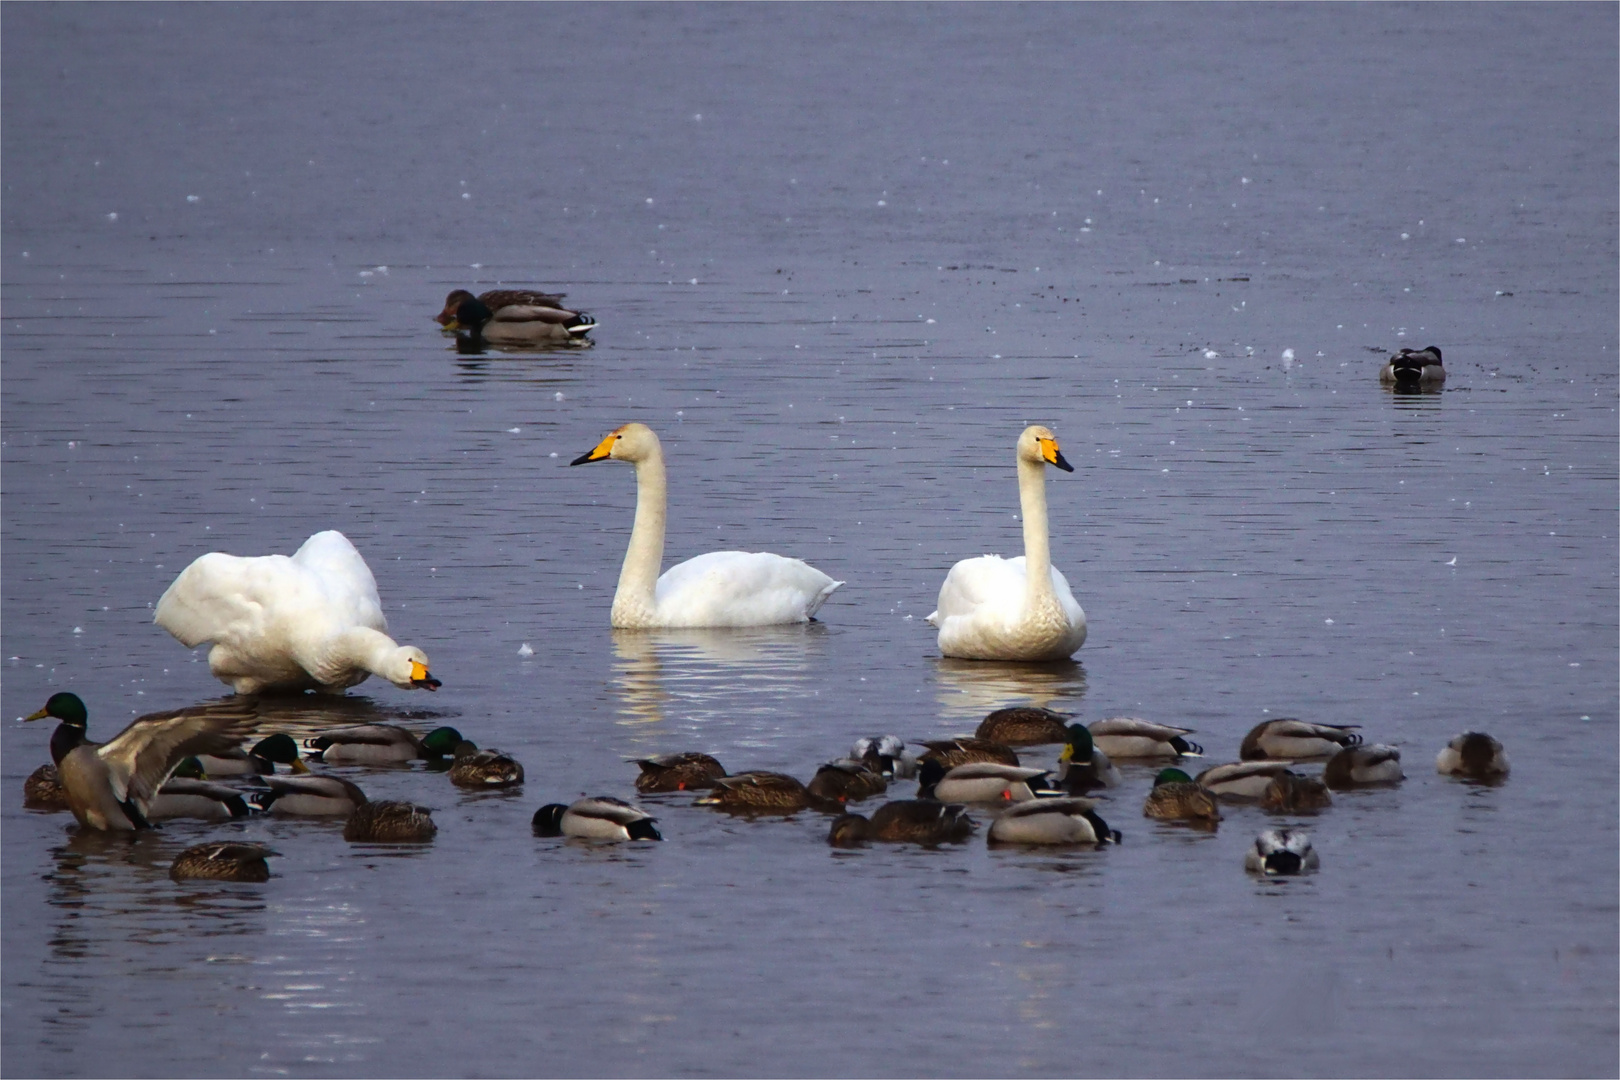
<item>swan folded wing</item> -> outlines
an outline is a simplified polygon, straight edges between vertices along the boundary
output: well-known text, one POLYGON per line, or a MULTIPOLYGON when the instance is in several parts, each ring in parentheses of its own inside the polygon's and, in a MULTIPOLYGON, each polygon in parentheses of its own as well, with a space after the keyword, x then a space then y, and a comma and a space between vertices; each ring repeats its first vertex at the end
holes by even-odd
POLYGON ((940 589, 935 611, 927 618, 931 625, 940 626, 946 618, 969 615, 983 607, 1011 601, 1015 609, 1023 601, 1026 576, 1023 555, 1008 560, 994 554, 961 560, 952 567, 940 589))
POLYGON ((107 766, 113 791, 120 801, 132 800, 143 812, 176 765, 188 756, 225 753, 236 747, 254 728, 258 719, 251 703, 231 702, 153 714, 138 718, 113 739, 95 750, 107 766))
POLYGON ((275 593, 275 583, 290 574, 303 575, 286 556, 238 557, 216 552, 196 558, 175 580, 158 600, 153 620, 189 648, 238 635, 252 637, 263 632, 267 619, 264 598, 275 593))
POLYGON ((800 560, 772 554, 729 551, 706 553, 672 567, 656 581, 655 601, 661 625, 698 627, 755 626, 807 621, 842 583, 800 560))
POLYGON ((327 616, 346 626, 361 626, 387 633, 387 627, 374 577, 359 552, 341 532, 328 530, 312 535, 292 557, 292 562, 312 574, 309 584, 317 585, 326 601, 324 608, 327 616))

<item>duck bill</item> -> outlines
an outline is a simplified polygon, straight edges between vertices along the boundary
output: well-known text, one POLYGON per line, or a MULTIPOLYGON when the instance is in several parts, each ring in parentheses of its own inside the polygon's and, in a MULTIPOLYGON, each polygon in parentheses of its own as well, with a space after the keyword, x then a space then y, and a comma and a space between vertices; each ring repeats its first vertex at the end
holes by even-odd
POLYGON ((34 721, 48 718, 49 714, 46 709, 42 708, 31 715, 23 718, 26 721, 34 721))

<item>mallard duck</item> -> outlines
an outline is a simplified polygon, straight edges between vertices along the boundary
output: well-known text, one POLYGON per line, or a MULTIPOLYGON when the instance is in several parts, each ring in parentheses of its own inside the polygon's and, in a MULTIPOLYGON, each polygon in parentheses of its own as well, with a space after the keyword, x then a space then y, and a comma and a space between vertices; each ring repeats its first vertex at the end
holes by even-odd
POLYGON ((1260 800, 1275 776, 1290 771, 1287 762, 1252 761, 1227 763, 1206 768, 1196 776, 1195 782, 1220 798, 1236 800, 1260 800))
POLYGON ((1246 735, 1240 747, 1240 757, 1244 760, 1290 760, 1330 756, 1344 746, 1360 745, 1362 738, 1353 731, 1360 725, 1330 725, 1310 723, 1298 719, 1284 718, 1260 722, 1246 735))
POLYGON ((1420 390, 1437 389, 1444 384, 1446 376, 1442 363, 1441 350, 1434 345, 1421 350, 1405 348, 1394 354, 1380 371, 1379 378, 1382 384, 1401 390, 1420 390))
POLYGON ((790 775, 766 771, 750 771, 714 779, 714 789, 694 801, 696 805, 716 806, 726 810, 745 812, 790 813, 807 808, 836 812, 842 810, 842 804, 813 795, 800 781, 790 775))
POLYGON ((893 734, 859 739, 852 745, 849 757, 862 761, 873 771, 889 779, 903 779, 915 777, 918 763, 917 757, 907 752, 903 740, 893 734))
POLYGON ((1506 776, 1509 771, 1509 762, 1501 743, 1490 735, 1479 732, 1466 732, 1453 739, 1439 754, 1436 760, 1438 773, 1460 776, 1477 780, 1493 780, 1506 776))
POLYGON ((1021 802, 1035 799, 1037 791, 1055 792, 1047 770, 1015 767, 983 762, 965 764, 947 771, 936 761, 927 761, 920 766, 918 798, 964 803, 1021 802))
POLYGON ((463 739, 455 748, 453 762, 449 769, 449 779, 457 786, 475 788, 506 787, 521 784, 524 779, 524 768, 508 754, 494 749, 479 749, 475 743, 463 739))
POLYGON ((308 772, 307 768, 300 759, 298 745, 290 735, 278 732, 266 737, 249 749, 238 748, 234 753, 218 755, 197 755, 205 775, 210 779, 229 776, 248 775, 267 775, 275 773, 277 764, 287 765, 295 773, 308 772))
POLYGON ((641 770, 635 783, 638 792, 653 793, 713 788, 715 779, 726 775, 726 770, 713 756, 699 752, 682 752, 632 760, 641 770))
POLYGON ((1182 769, 1168 768, 1160 771, 1144 804, 1144 816, 1164 820, 1189 820, 1213 823, 1220 821, 1221 815, 1214 795, 1196 783, 1182 769))
POLYGON ((663 840, 654 823, 656 819, 640 808, 613 797, 600 796, 578 800, 570 805, 550 804, 538 808, 532 820, 533 832, 542 837, 568 836, 601 841, 618 842, 633 840, 663 840))
POLYGON ((867 768, 863 761, 852 759, 842 759, 821 765, 806 788, 811 796, 840 802, 859 801, 885 792, 888 785, 882 775, 867 768))
POLYGON ((1260 809, 1276 813, 1312 813, 1331 806, 1332 801, 1326 785, 1320 780, 1302 776, 1286 769, 1272 777, 1260 799, 1260 809))
POLYGON ((365 802, 356 807, 350 815, 344 829, 344 839, 351 842, 386 843, 414 843, 430 841, 438 832, 429 808, 405 802, 384 800, 365 802))
POLYGON ((1026 706, 1002 708, 992 712, 981 721, 974 735, 978 738, 1012 747, 1040 745, 1066 742, 1069 737, 1067 727, 1072 718, 1043 708, 1026 706))
POLYGON ((1071 795, 1083 795, 1090 790, 1118 787, 1123 783, 1123 777, 1108 755, 1095 745, 1092 733, 1083 725, 1076 723, 1068 727, 1068 740, 1059 756, 1058 780, 1061 787, 1071 795))
POLYGON ((1396 784, 1404 779, 1400 752, 1396 747, 1380 744, 1367 746, 1353 746, 1342 749, 1327 762, 1321 778, 1328 788, 1335 790, 1396 784))
POLYGON ((157 602, 153 621, 190 649, 210 641, 209 670, 239 694, 309 690, 336 694, 375 675, 402 689, 435 690, 442 684, 430 675, 427 656, 416 646, 401 646, 390 637, 374 579, 363 558, 342 533, 329 530, 312 535, 292 556, 239 557, 220 552, 204 553, 179 574, 157 602))
POLYGON ((1181 728, 1128 717, 1115 717, 1094 722, 1088 726, 1096 746, 1114 759, 1198 756, 1202 754, 1204 748, 1184 737, 1195 730, 1181 728))
POLYGON ((265 789, 248 793, 247 800, 256 810, 287 816, 346 817, 369 801, 361 789, 350 781, 335 776, 309 774, 294 776, 275 776, 264 778, 265 789))
POLYGON ((921 744, 928 749, 918 759, 919 770, 923 763, 933 760, 947 770, 964 764, 983 762, 1017 767, 1020 763, 1018 756, 1011 748, 1001 743, 974 737, 959 737, 954 739, 927 741, 921 744))
POLYGON ((526 290, 492 290, 475 297, 470 291, 458 289, 448 294, 443 310, 435 319, 446 330, 465 334, 475 340, 514 345, 558 343, 581 339, 597 326, 597 321, 588 314, 562 306, 563 294, 549 294, 526 290))
POLYGON ((446 726, 437 728, 420 738, 403 728, 389 724, 373 723, 327 729, 304 741, 304 746, 310 757, 330 764, 396 764, 414 760, 431 760, 453 754, 455 747, 465 740, 455 728, 446 726))
POLYGON ((149 821, 177 818, 191 818, 205 820, 229 820, 247 817, 251 811, 242 791, 227 785, 208 781, 198 758, 192 757, 180 763, 159 790, 146 813, 149 821))
POLYGON ((966 841, 976 826, 963 805, 942 803, 935 800, 901 800, 887 803, 877 809, 870 820, 858 814, 845 814, 834 820, 827 841, 834 846, 852 846, 869 841, 907 842, 928 845, 966 841))
POLYGON ((1319 858, 1312 846, 1309 834, 1301 830, 1286 828, 1261 832, 1245 854, 1245 869, 1251 872, 1264 874, 1268 876, 1298 874, 1319 869, 1319 858))
POLYGON ((69 809, 66 793, 61 786, 58 771, 54 764, 46 764, 39 767, 26 778, 24 785, 24 808, 39 811, 59 811, 69 809))
POLYGON ((194 846, 181 851, 175 858, 170 869, 170 877, 176 881, 199 879, 260 883, 267 881, 270 875, 266 859, 281 854, 263 844, 242 842, 217 842, 194 846))
POLYGON ((257 718, 249 705, 236 701, 140 716, 105 745, 87 741, 87 710, 77 694, 54 693, 43 708, 25 719, 34 720, 51 717, 61 721, 51 740, 51 751, 69 808, 81 825, 100 830, 135 830, 149 827, 148 810, 160 787, 179 763, 193 754, 230 751, 254 726, 257 718))
POLYGON ((1018 803, 1000 814, 990 825, 987 835, 988 842, 1032 845, 1105 844, 1122 842, 1122 833, 1111 828, 1095 811, 1096 801, 1084 798, 1068 797, 1064 798, 1044 798, 1018 803))

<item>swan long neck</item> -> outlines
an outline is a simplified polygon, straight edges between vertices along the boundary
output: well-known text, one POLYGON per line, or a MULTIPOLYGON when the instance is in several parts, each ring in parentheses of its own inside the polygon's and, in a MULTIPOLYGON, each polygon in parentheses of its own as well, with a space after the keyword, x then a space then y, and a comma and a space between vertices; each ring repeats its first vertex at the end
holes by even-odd
POLYGON ((396 641, 386 634, 366 627, 352 627, 333 637, 321 656, 304 666, 320 682, 335 685, 357 682, 351 673, 360 670, 389 680, 389 660, 399 647, 396 641))
POLYGON ((660 574, 665 536, 667 508, 667 485, 664 461, 660 449, 635 463, 637 490, 636 514, 614 601, 614 625, 627 625, 619 618, 633 606, 650 615, 655 608, 657 580, 660 574))
POLYGON ((1017 464, 1024 539, 1026 579, 1026 603, 1031 605, 1056 602, 1051 576, 1048 515, 1045 488, 1045 466, 1019 457, 1017 464))

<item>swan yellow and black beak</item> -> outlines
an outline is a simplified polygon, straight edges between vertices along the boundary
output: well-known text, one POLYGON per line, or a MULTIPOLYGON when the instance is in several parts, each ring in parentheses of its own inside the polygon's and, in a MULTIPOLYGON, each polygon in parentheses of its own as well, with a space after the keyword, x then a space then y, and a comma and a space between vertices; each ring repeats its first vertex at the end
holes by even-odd
POLYGON ((609 459, 612 448, 619 436, 616 432, 609 434, 592 450, 580 456, 569 463, 571 466, 609 459))
POLYGON ((1055 439, 1042 439, 1038 441, 1044 460, 1048 463, 1055 466, 1064 471, 1073 472, 1073 467, 1063 456, 1055 439))
POLYGON ((425 689, 431 691, 435 691, 442 686, 442 682, 433 677, 426 666, 416 661, 411 661, 411 675, 410 682, 413 687, 425 689))

